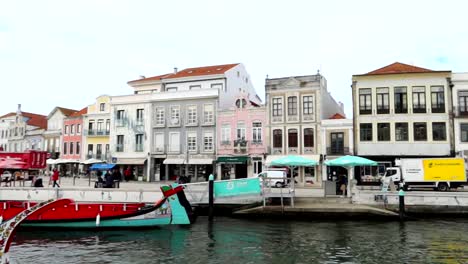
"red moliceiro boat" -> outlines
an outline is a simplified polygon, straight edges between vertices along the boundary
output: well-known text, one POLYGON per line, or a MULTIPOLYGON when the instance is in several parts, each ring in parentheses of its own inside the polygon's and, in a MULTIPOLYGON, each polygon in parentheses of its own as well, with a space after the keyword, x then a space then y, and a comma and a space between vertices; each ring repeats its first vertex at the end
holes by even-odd
MULTIPOLYGON (((182 187, 175 184, 172 186, 166 186, 160 187, 164 194, 164 198, 154 204, 136 203, 82 203, 72 202, 67 204, 63 204, 36 215, 28 217, 20 226, 24 227, 53 228, 57 229, 70 228, 80 229, 113 228, 121 228, 148 227, 173 224, 189 224, 193 222, 193 215, 191 207, 186 198, 182 187)), ((30 208, 36 204, 32 202, 12 201, 0 201, 0 217, 5 221, 13 218, 25 210, 30 208)))

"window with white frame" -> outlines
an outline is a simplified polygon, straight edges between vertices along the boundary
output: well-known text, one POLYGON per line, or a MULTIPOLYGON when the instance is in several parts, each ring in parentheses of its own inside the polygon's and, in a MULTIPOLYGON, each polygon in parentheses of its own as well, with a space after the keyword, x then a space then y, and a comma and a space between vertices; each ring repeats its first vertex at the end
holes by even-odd
POLYGON ((156 133, 154 139, 155 137, 155 144, 154 142, 155 147, 155 151, 158 152, 164 152, 164 133, 156 133))
POLYGON ((79 155, 81 150, 80 149, 80 142, 76 142, 76 154, 79 155))
POLYGON ((64 134, 67 135, 68 133, 68 127, 70 126, 66 125, 65 124, 64 134))
POLYGON ((304 96, 303 99, 303 114, 306 115, 312 115, 313 113, 313 96, 309 95, 311 96, 304 96))
POLYGON ((67 155, 67 147, 68 143, 66 142, 64 142, 63 149, 63 154, 66 155, 67 155))
POLYGON ((195 152, 197 149, 197 136, 196 132, 190 132, 188 133, 187 134, 187 145, 188 151, 193 152, 195 152))
POLYGON ((77 134, 80 134, 81 132, 81 125, 79 124, 77 124, 77 126, 76 130, 77 134))
POLYGON ((100 110, 101 112, 105 111, 105 103, 100 103, 100 110))
POLYGON ((102 134, 104 127, 104 121, 103 119, 99 119, 97 122, 97 130, 98 134, 102 134))
POLYGON ((136 119, 137 123, 143 123, 144 113, 144 109, 137 109, 136 112, 136 119))
POLYGON ((158 107, 156 110, 156 125, 164 125, 165 123, 165 109, 162 107, 158 107))
POLYGON ((273 116, 282 116, 282 99, 280 98, 273 98, 272 104, 273 108, 273 116))
POLYGON ((138 152, 142 152, 143 150, 143 134, 136 134, 135 137, 135 148, 136 146, 135 151, 138 152))
POLYGON ((72 142, 68 143, 70 144, 70 147, 69 154, 72 155, 74 154, 74 143, 72 142))
POLYGON ((187 124, 190 125, 196 125, 197 123, 197 106, 192 105, 187 107, 187 124))
POLYGON ((117 110, 116 121, 118 126, 123 126, 124 124, 124 119, 125 111, 123 110, 117 110))
POLYGON ((178 132, 171 132, 169 135, 169 151, 172 152, 180 152, 180 133, 178 132))
POLYGON ((204 135, 204 151, 209 152, 213 151, 213 143, 214 139, 213 132, 205 132, 204 135))
POLYGON ((171 125, 179 125, 180 123, 180 106, 171 106, 171 125))
POLYGON ((246 127, 244 122, 238 122, 237 125, 237 131, 236 136, 237 140, 245 140, 246 138, 246 127))
POLYGON ((116 152, 123 152, 124 150, 124 135, 117 135, 117 139, 116 152))
POLYGON ((231 128, 230 124, 223 124, 221 130, 221 136, 222 144, 229 144, 231 137, 231 128))
POLYGON ((258 142, 256 143, 262 142, 262 123, 260 122, 253 122, 252 127, 252 138, 253 142, 258 142))
POLYGON ((70 128, 70 134, 73 135, 75 134, 75 125, 71 125, 70 128))
POLYGON ((204 123, 213 123, 214 119, 214 105, 212 104, 205 104, 204 107, 204 123))

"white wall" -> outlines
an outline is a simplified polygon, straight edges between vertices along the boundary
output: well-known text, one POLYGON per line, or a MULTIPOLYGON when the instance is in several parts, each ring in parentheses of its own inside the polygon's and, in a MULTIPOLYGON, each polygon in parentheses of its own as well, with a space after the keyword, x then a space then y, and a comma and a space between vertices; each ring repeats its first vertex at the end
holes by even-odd
POLYGON ((220 94, 220 102, 219 109, 227 109, 233 105, 236 97, 239 93, 239 88, 241 91, 249 94, 249 99, 257 104, 261 104, 260 100, 256 97, 257 93, 252 83, 250 76, 246 70, 243 64, 239 64, 225 72, 227 83, 227 92, 220 94))

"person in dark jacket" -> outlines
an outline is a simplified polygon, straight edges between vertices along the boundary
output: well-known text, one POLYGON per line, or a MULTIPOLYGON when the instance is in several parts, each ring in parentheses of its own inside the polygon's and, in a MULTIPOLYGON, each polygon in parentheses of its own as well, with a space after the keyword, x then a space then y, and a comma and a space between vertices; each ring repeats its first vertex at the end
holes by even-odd
POLYGON ((105 175, 105 188, 113 188, 114 183, 114 179, 113 175, 111 171, 107 171, 107 173, 105 175))

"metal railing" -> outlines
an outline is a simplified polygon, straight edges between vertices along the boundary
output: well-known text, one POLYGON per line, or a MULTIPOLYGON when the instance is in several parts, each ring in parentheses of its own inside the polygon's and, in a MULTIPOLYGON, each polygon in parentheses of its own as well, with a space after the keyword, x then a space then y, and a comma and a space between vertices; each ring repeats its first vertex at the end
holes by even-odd
POLYGON ((350 155, 350 152, 349 147, 331 147, 327 147, 327 155, 350 155))

